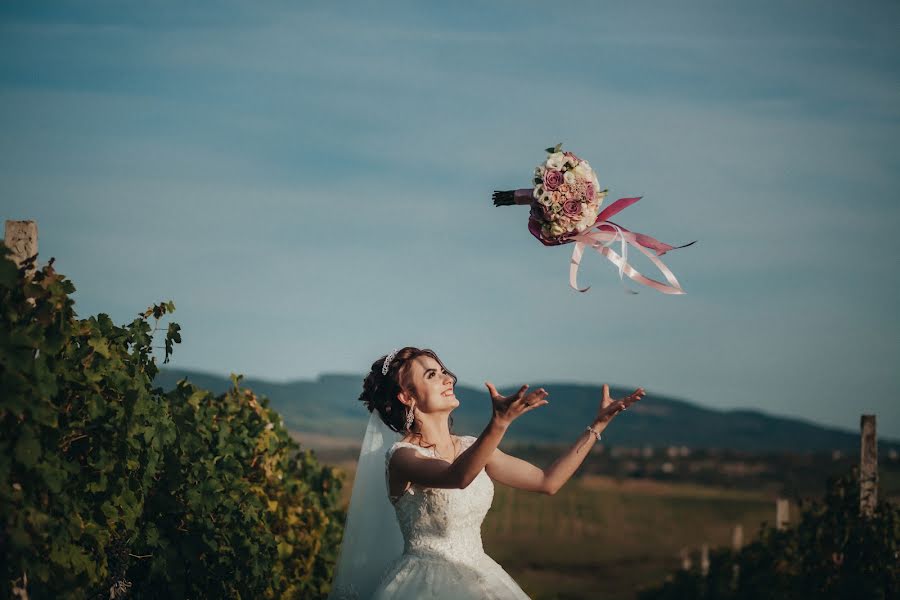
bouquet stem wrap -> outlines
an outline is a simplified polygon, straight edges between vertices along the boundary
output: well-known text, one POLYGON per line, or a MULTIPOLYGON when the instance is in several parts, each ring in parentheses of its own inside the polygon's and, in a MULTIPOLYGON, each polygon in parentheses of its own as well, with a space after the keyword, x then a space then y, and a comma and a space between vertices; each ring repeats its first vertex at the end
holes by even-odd
MULTIPOLYGON (((571 287, 580 292, 587 292, 591 287, 578 288, 577 274, 585 248, 590 247, 618 267, 620 279, 627 275, 632 280, 666 294, 685 294, 674 273, 658 258, 670 250, 687 247, 696 242, 675 246, 663 243, 648 235, 633 232, 610 221, 609 218, 641 199, 639 196, 619 199, 600 212, 594 224, 583 232, 552 238, 546 238, 542 235, 540 224, 535 218, 529 218, 529 231, 545 245, 552 246, 575 242, 570 264, 569 281, 571 287), (644 276, 628 263, 627 254, 629 244, 648 257, 664 276, 668 284, 644 276), (620 242, 621 255, 611 248, 616 241, 620 242)), ((525 188, 507 192, 495 192, 495 205, 530 205, 534 201, 532 188, 525 188)))

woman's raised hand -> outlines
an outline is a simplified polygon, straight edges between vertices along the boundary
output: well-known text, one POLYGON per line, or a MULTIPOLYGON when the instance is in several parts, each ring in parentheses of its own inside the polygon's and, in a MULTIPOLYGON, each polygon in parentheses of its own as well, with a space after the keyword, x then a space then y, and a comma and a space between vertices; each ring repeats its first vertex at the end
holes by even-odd
POLYGON ((528 385, 524 385, 513 395, 506 397, 502 396, 490 382, 485 382, 491 397, 493 408, 493 414, 492 419, 505 426, 509 425, 512 421, 526 412, 549 403, 546 398, 549 394, 543 388, 527 393, 528 385))
POLYGON ((609 386, 603 383, 602 398, 597 414, 596 423, 603 425, 607 424, 617 415, 642 398, 645 394, 644 388, 639 388, 625 398, 616 400, 611 398, 609 394, 609 386))

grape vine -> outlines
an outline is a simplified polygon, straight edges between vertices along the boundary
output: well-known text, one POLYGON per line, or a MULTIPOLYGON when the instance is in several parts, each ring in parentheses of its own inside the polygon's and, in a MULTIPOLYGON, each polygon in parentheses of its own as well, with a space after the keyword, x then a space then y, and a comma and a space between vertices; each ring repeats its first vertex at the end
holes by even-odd
MULTIPOLYGON (((241 386, 241 375, 232 375, 232 389, 218 396, 183 379, 168 392, 152 384, 158 371, 153 340, 161 319, 175 310, 172 301, 153 305, 125 326, 116 326, 106 313, 81 319, 74 313, 73 283, 54 271, 53 259, 30 275, 8 258, 9 251, 0 244, 0 506, 2 511, 3 597, 62 598, 321 598, 327 595, 344 517, 339 500, 342 477, 292 440, 279 415, 268 407, 268 400, 241 386)), ((164 331, 164 363, 181 340, 179 325, 171 322, 164 331)))

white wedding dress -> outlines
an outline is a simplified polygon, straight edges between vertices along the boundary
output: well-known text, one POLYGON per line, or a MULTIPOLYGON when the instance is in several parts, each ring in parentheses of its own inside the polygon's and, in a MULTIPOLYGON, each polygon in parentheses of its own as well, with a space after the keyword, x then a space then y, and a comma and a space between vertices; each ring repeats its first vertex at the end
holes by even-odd
MULTIPOLYGON (((465 600, 469 599, 526 600, 530 599, 501 566, 484 552, 481 535, 481 525, 492 503, 494 487, 484 468, 466 489, 427 488, 414 484, 398 497, 391 497, 404 542, 404 553, 386 570, 373 596, 373 600, 465 600)), ((410 447, 427 456, 434 457, 434 451, 409 443, 396 441, 385 453, 385 477, 387 481, 389 464, 394 451, 402 447, 410 447)), ((461 435, 462 449, 468 448, 477 438, 461 435)))

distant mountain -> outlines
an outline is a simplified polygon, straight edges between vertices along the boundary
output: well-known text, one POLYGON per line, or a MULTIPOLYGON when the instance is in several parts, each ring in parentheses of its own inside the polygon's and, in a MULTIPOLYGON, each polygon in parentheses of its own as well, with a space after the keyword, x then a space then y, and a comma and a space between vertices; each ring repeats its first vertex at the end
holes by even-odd
MULTIPOLYGON (((619 416, 604 434, 606 443, 622 446, 687 446, 693 448, 723 448, 752 451, 819 451, 836 450, 859 452, 859 434, 818 425, 798 419, 773 416, 758 411, 744 410, 720 411, 654 393, 619 416)), ((369 414, 358 400, 363 380, 362 375, 325 374, 313 381, 303 380, 281 383, 245 378, 241 384, 270 399, 270 407, 279 412, 290 430, 361 440, 369 414)), ((588 425, 597 411, 601 387, 558 383, 531 384, 532 390, 542 386, 550 392, 550 404, 518 419, 504 438, 510 442, 569 443, 588 425)), ((490 400, 486 391, 457 384, 456 393, 461 405, 452 413, 455 433, 478 435, 490 418, 490 400)), ((162 369, 156 383, 168 391, 182 378, 217 394, 229 389, 230 380, 226 377, 175 369, 162 369)), ((620 397, 634 390, 611 386, 611 395, 620 397)), ((900 449, 898 441, 881 440, 881 447, 900 449)))

